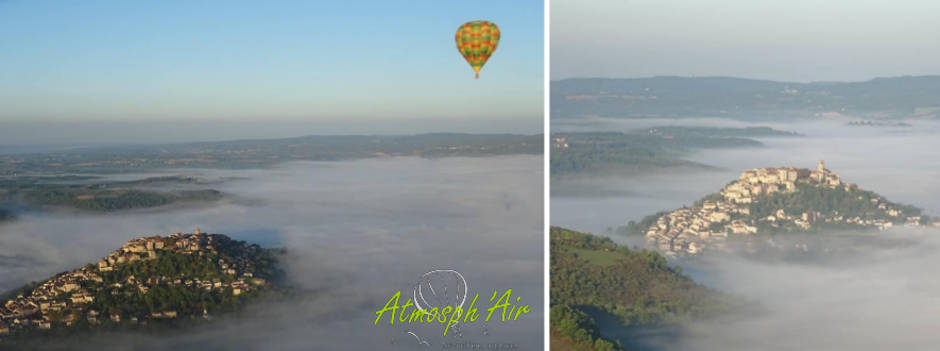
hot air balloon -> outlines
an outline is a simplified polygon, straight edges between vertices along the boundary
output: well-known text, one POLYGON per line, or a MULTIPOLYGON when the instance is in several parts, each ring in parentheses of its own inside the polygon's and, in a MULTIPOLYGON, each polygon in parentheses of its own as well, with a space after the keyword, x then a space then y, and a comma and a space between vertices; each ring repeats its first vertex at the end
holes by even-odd
POLYGON ((476 78, 478 79, 480 70, 496 49, 500 38, 500 32, 498 27, 494 23, 482 20, 466 22, 458 28, 455 37, 457 48, 460 53, 472 67, 476 73, 476 78))

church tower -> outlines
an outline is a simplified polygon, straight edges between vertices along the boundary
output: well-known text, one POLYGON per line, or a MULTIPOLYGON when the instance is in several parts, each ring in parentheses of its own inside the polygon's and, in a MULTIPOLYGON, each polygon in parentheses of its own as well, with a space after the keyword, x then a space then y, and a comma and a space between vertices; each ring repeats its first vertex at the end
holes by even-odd
POLYGON ((825 169, 824 160, 821 159, 818 161, 817 170, 820 173, 825 173, 825 169))

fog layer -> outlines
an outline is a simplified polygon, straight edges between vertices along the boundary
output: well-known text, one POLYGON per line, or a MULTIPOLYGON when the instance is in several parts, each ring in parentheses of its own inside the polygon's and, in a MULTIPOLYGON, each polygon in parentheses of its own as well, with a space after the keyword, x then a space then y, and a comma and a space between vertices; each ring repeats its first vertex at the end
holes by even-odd
POLYGON ((828 168, 841 175, 844 181, 856 183, 862 188, 875 191, 892 201, 915 205, 934 215, 940 215, 940 198, 929 195, 940 192, 940 160, 937 156, 940 152, 940 122, 910 122, 913 127, 849 127, 842 121, 823 121, 796 123, 758 124, 719 119, 658 120, 654 119, 633 120, 600 119, 587 123, 564 123, 553 131, 628 131, 655 126, 670 125, 716 126, 725 127, 770 126, 777 129, 798 132, 806 136, 795 138, 754 138, 764 143, 765 148, 713 149, 691 153, 686 159, 721 168, 717 171, 694 172, 667 169, 660 173, 627 177, 612 174, 601 178, 593 177, 552 182, 553 194, 566 187, 595 187, 604 191, 591 191, 592 196, 553 196, 551 206, 551 224, 594 232, 600 232, 663 210, 669 210, 689 204, 705 195, 717 191, 748 168, 790 166, 814 169, 819 159, 824 159, 828 168), (598 192, 612 195, 597 196, 598 192))
MULTIPOLYGON (((833 252, 805 260, 757 259, 731 254, 706 255, 694 261, 677 262, 698 281, 747 301, 755 301, 763 308, 761 313, 739 315, 669 328, 626 329, 604 326, 605 335, 624 338, 634 350, 930 350, 940 343, 940 335, 935 331, 940 324, 940 290, 933 268, 940 264, 940 231, 931 229, 896 228, 885 232, 827 232, 818 236, 789 238, 814 248, 833 248, 833 252)), ((552 197, 552 223, 595 233, 661 211, 687 205, 736 178, 741 170, 755 167, 794 166, 812 169, 818 159, 824 159, 828 168, 842 175, 842 179, 883 195, 891 201, 916 205, 930 215, 940 215, 940 139, 936 122, 913 122, 913 127, 848 127, 841 120, 776 125, 772 127, 804 133, 804 138, 762 138, 767 147, 760 148, 701 151, 688 155, 690 160, 720 167, 721 171, 696 173, 667 171, 663 174, 629 178, 613 175, 603 178, 577 179, 557 186, 585 186, 618 190, 610 196, 552 197)), ((568 130, 627 130, 655 125, 683 125, 682 121, 606 121, 589 125, 567 125, 568 130)), ((740 122, 711 120, 699 125, 746 126, 740 122)), ((622 237, 613 237, 622 243, 637 244, 622 237)))
MULTIPOLYGON (((229 201, 209 207, 174 210, 167 212, 86 216, 68 215, 25 215, 19 220, 0 227, 0 289, 7 289, 97 260, 129 239, 158 233, 191 232, 194 227, 271 247, 286 247, 290 254, 285 266, 293 283, 303 292, 297 300, 265 302, 246 311, 246 315, 170 336, 135 333, 101 335, 81 342, 89 350, 224 349, 267 349, 290 350, 333 349, 413 349, 418 345, 409 330, 438 348, 442 342, 512 343, 523 349, 542 349, 542 239, 543 217, 541 156, 513 156, 509 157, 424 159, 404 158, 342 162, 307 162, 286 164, 272 169, 235 171, 185 170, 175 174, 197 174, 212 178, 224 176, 246 177, 217 185, 218 189, 252 201, 229 201), (462 325, 462 339, 452 333, 442 339, 442 326, 373 325, 375 314, 397 290, 409 296, 415 282, 423 273, 437 269, 452 269, 461 272, 470 285, 471 294, 479 293, 481 311, 489 306, 488 300, 494 289, 513 289, 513 294, 531 306, 532 312, 514 322, 462 325)), ((44 344, 48 348, 76 348, 74 344, 44 344)))

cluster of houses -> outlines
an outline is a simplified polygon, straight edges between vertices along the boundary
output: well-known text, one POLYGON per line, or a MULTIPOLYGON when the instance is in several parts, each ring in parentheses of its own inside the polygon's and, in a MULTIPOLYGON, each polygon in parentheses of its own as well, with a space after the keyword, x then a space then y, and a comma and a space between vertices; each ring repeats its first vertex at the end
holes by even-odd
MULTIPOLYGON (((202 233, 198 228, 193 234, 177 233, 163 238, 159 235, 132 240, 100 260, 94 265, 90 265, 68 272, 61 273, 42 283, 26 294, 21 293, 0 305, 0 335, 7 334, 19 328, 49 329, 58 324, 70 326, 79 318, 85 317, 89 323, 98 324, 105 318, 118 324, 125 317, 127 321, 134 323, 147 318, 159 319, 178 318, 176 310, 154 311, 132 316, 123 316, 116 314, 101 316, 102 312, 88 308, 102 292, 113 295, 146 294, 152 287, 160 285, 183 286, 193 289, 224 291, 230 289, 235 296, 267 284, 265 280, 253 275, 254 268, 246 257, 260 248, 256 245, 240 244, 223 235, 202 233), (225 278, 214 278, 153 276, 138 280, 135 276, 121 277, 119 281, 106 284, 102 276, 122 265, 140 261, 152 260, 165 253, 206 255, 218 253, 219 246, 233 244, 243 246, 235 252, 244 253, 233 257, 234 263, 221 258, 217 262, 219 271, 224 272, 225 278)), ((203 311, 206 318, 207 311, 203 311)))
POLYGON ((797 183, 802 182, 832 188, 842 186, 849 190, 853 188, 855 184, 843 184, 838 174, 832 172, 825 168, 824 161, 820 160, 816 170, 800 169, 795 167, 779 168, 764 168, 745 170, 741 175, 738 180, 723 188, 721 193, 724 198, 736 204, 747 204, 753 202, 756 196, 778 193, 791 193, 797 191, 797 183))
MULTIPOLYGON (((8 327, 7 332, 12 328, 33 327, 41 329, 50 329, 53 321, 52 314, 63 314, 69 310, 81 309, 85 305, 94 301, 94 295, 85 287, 91 283, 102 283, 102 278, 94 270, 84 267, 77 270, 58 274, 34 288, 27 296, 21 293, 14 298, 4 302, 0 309, 0 324, 4 324, 8 327)), ((70 325, 73 320, 67 318, 62 321, 70 325)))
POLYGON ((798 191, 797 184, 803 183, 832 189, 843 187, 847 190, 858 189, 855 184, 843 183, 838 175, 825 168, 824 161, 820 160, 816 170, 800 169, 794 167, 749 169, 743 172, 738 179, 723 188, 718 199, 707 199, 700 204, 675 210, 658 217, 645 232, 648 243, 667 255, 672 256, 696 255, 707 249, 725 249, 728 235, 748 235, 758 232, 758 223, 774 227, 791 227, 808 230, 817 222, 841 222, 884 230, 896 222, 905 221, 906 225, 917 226, 921 220, 920 216, 903 217, 905 213, 890 203, 878 197, 869 199, 889 216, 895 217, 897 221, 856 217, 847 218, 837 214, 828 216, 814 211, 790 215, 780 208, 774 214, 761 218, 751 217, 750 204, 759 201, 761 195, 769 195, 777 193, 792 193, 798 191))
POLYGON ((567 139, 568 138, 562 137, 553 137, 552 139, 553 143, 552 144, 554 148, 568 148, 569 146, 567 139))

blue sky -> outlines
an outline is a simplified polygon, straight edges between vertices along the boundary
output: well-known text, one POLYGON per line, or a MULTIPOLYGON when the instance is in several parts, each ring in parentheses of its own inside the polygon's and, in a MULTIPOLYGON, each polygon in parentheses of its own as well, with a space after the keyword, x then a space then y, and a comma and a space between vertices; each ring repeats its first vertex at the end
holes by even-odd
POLYGON ((551 5, 551 73, 553 79, 572 77, 644 77, 660 75, 701 76, 731 76, 789 81, 857 81, 886 76, 940 74, 940 19, 940 0, 716 0, 704 1, 674 0, 552 0, 551 5))
POLYGON ((223 121, 301 121, 356 124, 358 120, 451 120, 466 124, 476 120, 527 119, 540 129, 542 115, 543 77, 543 1, 149 1, 46 1, 0 0, 0 122, 102 121, 143 122, 188 120, 223 121), (452 37, 460 23, 483 18, 497 23, 503 34, 498 50, 483 69, 479 80, 473 80, 473 71, 458 54, 452 37))

